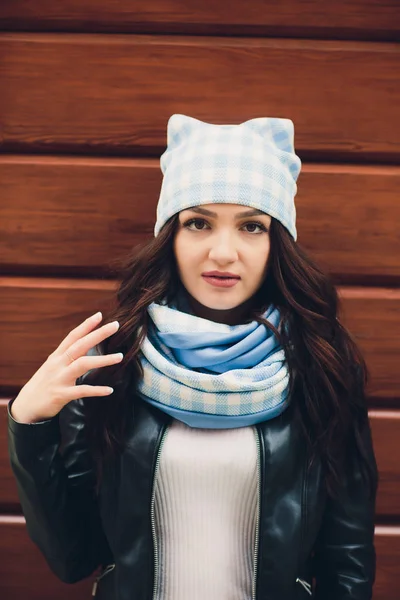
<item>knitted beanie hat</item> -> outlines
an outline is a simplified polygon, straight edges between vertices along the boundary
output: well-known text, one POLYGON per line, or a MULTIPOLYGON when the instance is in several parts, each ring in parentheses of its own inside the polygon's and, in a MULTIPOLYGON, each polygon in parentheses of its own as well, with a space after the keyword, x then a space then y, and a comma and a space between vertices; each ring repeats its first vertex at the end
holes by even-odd
POLYGON ((295 198, 297 191, 296 182, 301 169, 301 161, 294 151, 294 125, 291 119, 267 117, 254 118, 237 125, 215 125, 181 114, 174 114, 169 118, 167 130, 167 148, 160 158, 160 162, 163 178, 157 209, 157 217, 154 229, 155 238, 168 219, 182 210, 203 204, 216 203, 229 203, 243 205, 259 209, 280 221, 297 241, 295 198))

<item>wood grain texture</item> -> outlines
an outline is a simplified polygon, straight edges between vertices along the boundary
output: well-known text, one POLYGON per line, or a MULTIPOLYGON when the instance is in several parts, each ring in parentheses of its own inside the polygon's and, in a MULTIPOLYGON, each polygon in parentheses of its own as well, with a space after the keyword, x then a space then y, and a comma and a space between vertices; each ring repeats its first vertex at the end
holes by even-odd
POLYGON ((91 592, 93 582, 98 570, 91 576, 74 584, 67 584, 61 581, 50 569, 44 557, 28 535, 24 518, 19 516, 12 516, 0 515, 0 590, 2 600, 68 600, 73 596, 74 600, 86 600, 92 597, 91 592))
POLYGON ((0 381, 3 386, 20 387, 37 369, 70 331, 91 315, 100 310, 105 314, 112 298, 112 291, 116 286, 115 282, 42 278, 26 279, 12 278, 8 280, 0 279, 0 298, 1 314, 0 329, 4 328, 7 332, 4 337, 0 332, 2 343, 0 351, 0 381))
POLYGON ((248 119, 267 115, 292 119, 295 124, 295 147, 302 159, 389 162, 393 164, 400 162, 400 87, 397 82, 400 69, 400 47, 391 43, 378 43, 281 39, 135 35, 24 34, 2 33, 0 37, 0 86, 3 91, 0 101, 3 129, 0 150, 10 152, 60 152, 132 155, 158 155, 166 143, 166 125, 171 113, 183 113, 214 123, 239 123, 248 119))
MULTIPOLYGON (((109 260, 123 255, 136 245, 152 238, 162 177, 158 159, 57 157, 0 155, 0 180, 2 184, 2 200, 0 206, 0 273, 27 273, 29 268, 36 273, 72 276, 76 274, 99 277, 106 273, 109 260)), ((320 265, 335 277, 365 284, 386 279, 395 281, 400 278, 400 239, 398 225, 400 218, 398 191, 400 184, 400 167, 315 164, 303 164, 298 183, 296 200, 298 241, 320 265)))
POLYGON ((398 600, 398 591, 400 555, 400 527, 393 527, 377 526, 375 529, 375 543, 377 558, 377 566, 376 581, 374 587, 373 600, 398 600))
POLYGON ((346 286, 338 289, 342 305, 341 315, 344 323, 349 329, 362 350, 366 359, 371 379, 367 387, 370 394, 378 398, 399 398, 399 357, 400 347, 398 341, 400 337, 400 291, 396 289, 351 287, 346 286))
POLYGON ((39 272, 50 271, 54 273, 75 276, 79 273, 94 276, 105 272, 109 260, 126 253, 134 246, 153 235, 157 204, 162 178, 159 162, 153 159, 106 159, 51 157, 21 157, 0 156, 0 179, 2 183, 2 202, 0 206, 0 268, 15 273, 18 268, 36 267, 39 272))
POLYGON ((376 511, 378 515, 384 515, 388 517, 400 517, 400 465, 398 459, 400 452, 400 411, 370 410, 369 414, 377 463, 378 467, 380 480, 378 490, 376 511))
POLYGON ((200 3, 188 1, 183 4, 178 0, 158 0, 145 4, 139 0, 64 0, 58 3, 47 0, 2 0, 0 7, 0 27, 10 30, 96 31, 144 33, 183 33, 213 35, 263 35, 271 37, 307 37, 387 40, 400 38, 400 26, 397 0, 387 0, 383 3, 378 0, 339 0, 329 3, 313 0, 302 2, 291 0, 277 3, 273 0, 254 0, 244 3, 237 0, 231 0, 228 11, 225 4, 206 0, 200 3))

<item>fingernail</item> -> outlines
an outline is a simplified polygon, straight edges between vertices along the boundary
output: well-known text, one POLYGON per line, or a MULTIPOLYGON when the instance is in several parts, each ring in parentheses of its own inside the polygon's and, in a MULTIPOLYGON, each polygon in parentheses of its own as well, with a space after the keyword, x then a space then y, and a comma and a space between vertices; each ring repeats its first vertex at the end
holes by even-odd
POLYGON ((92 316, 92 319, 96 320, 100 318, 102 315, 102 314, 100 311, 98 312, 92 316))

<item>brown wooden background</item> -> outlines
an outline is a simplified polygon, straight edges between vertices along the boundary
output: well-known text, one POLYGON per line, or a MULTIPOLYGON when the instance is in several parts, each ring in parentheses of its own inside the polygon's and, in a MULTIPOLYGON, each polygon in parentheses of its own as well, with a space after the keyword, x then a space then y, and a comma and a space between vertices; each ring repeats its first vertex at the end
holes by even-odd
POLYGON ((90 597, 92 577, 71 587, 57 580, 27 535, 7 455, 6 405, 72 327, 91 314, 106 307, 115 286, 108 261, 124 254, 130 247, 152 235, 161 180, 159 157, 165 148, 167 119, 176 111, 216 123, 237 123, 260 116, 289 117, 295 122, 295 148, 303 162, 296 195, 298 241, 333 275, 343 301, 343 318, 363 348, 371 374, 369 393, 370 416, 381 480, 375 529, 378 566, 374 600, 398 599, 400 579, 400 391, 399 346, 400 278, 399 199, 400 169, 400 5, 398 0, 296 1, 253 0, 229 3, 158 0, 152 2, 89 0, 1 0, 0 5, 0 342, 0 594, 2 599, 61 600, 73 592, 77 599, 90 597))

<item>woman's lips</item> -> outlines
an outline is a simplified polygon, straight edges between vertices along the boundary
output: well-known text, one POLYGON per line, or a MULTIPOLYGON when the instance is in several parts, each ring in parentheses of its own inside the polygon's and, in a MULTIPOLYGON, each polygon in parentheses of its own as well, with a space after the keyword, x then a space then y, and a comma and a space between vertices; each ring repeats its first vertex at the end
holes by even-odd
POLYGON ((231 287, 235 286, 238 283, 239 279, 237 278, 225 278, 213 276, 206 276, 202 275, 203 279, 208 283, 216 287, 225 287, 223 288, 231 287))

